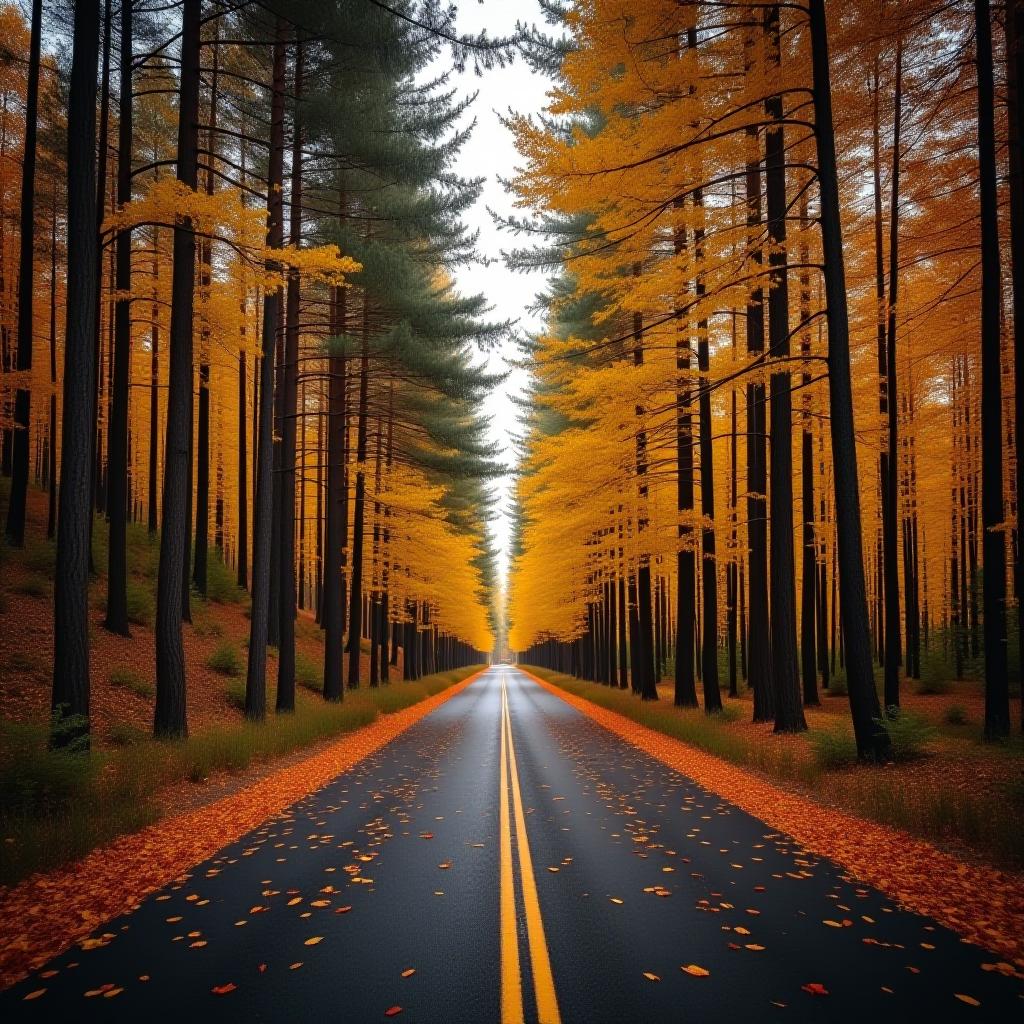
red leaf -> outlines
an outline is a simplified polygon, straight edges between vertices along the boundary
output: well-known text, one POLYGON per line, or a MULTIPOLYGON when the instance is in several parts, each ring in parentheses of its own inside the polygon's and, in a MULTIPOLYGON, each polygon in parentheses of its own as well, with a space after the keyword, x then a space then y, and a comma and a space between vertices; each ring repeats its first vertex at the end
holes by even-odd
POLYGON ((828 991, 821 983, 813 982, 802 986, 803 990, 815 996, 825 996, 830 995, 828 991))
POLYGON ((395 1005, 385 1010, 384 1015, 387 1017, 392 1017, 396 1016, 402 1012, 402 1007, 395 1005))
POLYGON ((226 995, 236 990, 237 986, 233 983, 230 982, 225 984, 214 986, 211 990, 212 993, 216 995, 226 995))

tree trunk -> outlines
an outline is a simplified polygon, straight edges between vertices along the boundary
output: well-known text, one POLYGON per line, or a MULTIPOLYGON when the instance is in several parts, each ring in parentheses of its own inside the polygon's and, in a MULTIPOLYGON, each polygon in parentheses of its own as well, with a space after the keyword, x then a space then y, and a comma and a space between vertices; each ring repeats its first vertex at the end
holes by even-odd
MULTIPOLYGON (((784 360, 790 355, 786 237, 786 188, 782 95, 776 93, 765 100, 765 113, 770 123, 766 131, 766 198, 770 273, 769 308, 770 392, 771 444, 770 448, 771 664, 776 701, 775 732, 794 732, 806 730, 796 669, 796 644, 793 533, 792 399, 791 375, 784 360)), ((777 72, 780 66, 778 5, 765 8, 764 23, 769 65, 777 72)))
MULTIPOLYGON (((270 551, 273 513, 273 368, 279 317, 280 287, 274 286, 264 296, 261 342, 258 441, 253 524, 252 607, 247 669, 245 713, 250 720, 263 721, 266 710, 266 671, 271 563, 270 551)), ((285 58, 284 21, 277 18, 273 56, 270 151, 267 198, 268 222, 266 243, 269 250, 283 248, 283 212, 282 189, 283 179, 285 58)), ((280 272, 277 263, 269 258, 266 265, 268 276, 280 272)))
POLYGON ((1003 531, 1003 463, 1001 428, 1002 406, 1000 333, 1000 298, 1001 280, 998 223, 991 24, 988 0, 975 0, 976 56, 978 83, 978 138, 979 152, 982 274, 981 333, 982 392, 981 407, 983 573, 983 621, 985 668, 985 739, 996 740, 1007 736, 1010 730, 1005 614, 1005 535, 1003 531))
POLYGON ((888 737, 880 720, 880 711, 873 677, 871 639, 869 631, 863 568, 861 523, 851 379, 848 313, 832 108, 828 44, 824 0, 809 0, 816 138, 821 202, 823 258, 829 334, 828 367, 832 444, 835 484, 835 508, 840 584, 842 642, 847 673, 849 699, 859 757, 883 759, 889 751, 888 737))
POLYGON ((91 520, 90 487, 92 412, 95 366, 92 341, 99 268, 98 239, 96 233, 96 79, 99 38, 98 5, 82 0, 75 5, 72 66, 70 82, 67 146, 68 188, 68 261, 77 271, 68 277, 63 389, 62 451, 54 595, 54 653, 52 699, 51 743, 57 747, 88 741, 90 706, 88 564, 91 520))
MULTIPOLYGON (((754 722, 772 721, 776 712, 770 661, 769 634, 767 496, 767 438, 765 417, 766 397, 764 383, 748 383, 746 397, 747 445, 747 512, 749 553, 748 580, 749 589, 747 659, 748 681, 754 692, 753 717, 754 722)), ((760 274, 763 258, 759 237, 762 223, 761 178, 759 146, 756 127, 748 130, 748 157, 745 170, 748 239, 753 284, 746 310, 746 347, 749 354, 760 358, 764 351, 764 308, 760 274)), ((753 74, 753 40, 748 36, 746 63, 748 74, 753 74)))
MULTIPOLYGON (((340 701, 343 697, 343 660, 344 606, 342 600, 344 584, 341 574, 341 551, 346 538, 342 515, 342 493, 346 420, 345 400, 346 380, 346 360, 344 356, 330 355, 328 362, 328 395, 326 517, 323 584, 324 664, 323 682, 325 700, 340 701)), ((335 288, 333 336, 344 334, 346 327, 346 289, 335 288)), ((409 660, 406 645, 406 668, 409 660)))
POLYGON ((19 261, 16 370, 23 375, 25 385, 16 390, 11 456, 12 466, 6 532, 7 539, 13 546, 22 547, 24 542, 29 464, 29 445, 31 402, 31 390, 27 383, 31 380, 33 337, 33 315, 35 222, 34 218, 38 96, 41 38, 41 0, 32 0, 31 27, 25 108, 25 128, 20 205, 19 261))
MULTIPOLYGON (((182 613, 188 581, 187 566, 190 482, 194 283, 196 242, 191 223, 185 217, 174 227, 168 396, 163 498, 163 527, 161 534, 156 613, 156 697, 154 732, 158 737, 181 737, 187 735, 185 666, 182 639, 182 613)), ((182 65, 180 80, 177 178, 189 189, 196 189, 199 93, 199 59, 201 0, 183 0, 182 65)))
MULTIPOLYGON (((116 291, 120 298, 115 308, 114 368, 111 396, 108 442, 108 498, 109 520, 107 600, 105 628, 118 635, 130 636, 127 602, 127 521, 129 513, 127 486, 129 468, 128 453, 128 428, 131 358, 131 265, 132 231, 126 228, 118 233, 116 241, 116 291)), ((131 200, 131 172, 133 125, 132 68, 132 0, 121 0, 121 20, 117 189, 117 206, 122 207, 131 200)))
MULTIPOLYGON (((277 712, 290 712, 295 710, 295 626, 296 610, 295 511, 296 493, 297 377, 299 353, 300 283, 294 271, 288 278, 286 304, 285 351, 283 374, 284 410, 281 447, 282 470, 281 483, 280 564, 280 606, 278 680, 276 706, 277 712)), ((303 45, 297 41, 295 50, 293 140, 291 177, 290 244, 297 249, 302 246, 302 146, 301 103, 303 79, 303 45)))
POLYGON ((884 706, 887 711, 899 707, 901 650, 900 596, 898 572, 898 399, 896 387, 896 308, 899 278, 898 267, 900 148, 902 104, 902 39, 897 41, 890 216, 889 294, 887 306, 886 369, 887 438, 888 471, 884 483, 884 503, 883 526, 884 534, 885 626, 884 706))

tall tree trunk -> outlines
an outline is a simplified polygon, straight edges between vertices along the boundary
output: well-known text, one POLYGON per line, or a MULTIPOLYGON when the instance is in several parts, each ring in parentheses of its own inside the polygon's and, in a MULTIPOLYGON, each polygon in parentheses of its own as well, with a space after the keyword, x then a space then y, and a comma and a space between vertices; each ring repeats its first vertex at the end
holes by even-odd
MULTIPOLYGON (((775 732, 793 732, 806 730, 796 669, 796 643, 793 534, 792 397, 790 372, 785 361, 790 354, 788 303, 788 272, 786 248, 786 189, 782 94, 773 94, 764 101, 769 124, 766 130, 766 198, 771 286, 769 293, 769 344, 772 369, 770 383, 771 444, 770 448, 771 660, 776 701, 775 732)), ((780 66, 779 9, 776 4, 765 9, 764 20, 769 66, 777 72, 780 66)))
POLYGON ((998 223, 991 24, 988 0, 975 0, 976 56, 978 83, 978 139, 979 151, 982 277, 981 328, 982 395, 981 406, 983 573, 983 619, 985 670, 985 739, 994 740, 1007 736, 1010 729, 1005 618, 1005 535, 1003 531, 1003 467, 1001 425, 1002 409, 1000 331, 1000 296, 1001 282, 998 223))
MULTIPOLYGON (((128 428, 131 358, 131 283, 132 231, 128 228, 118 232, 116 243, 116 292, 120 298, 115 307, 114 367, 111 397, 108 442, 108 498, 109 520, 107 600, 105 628, 118 635, 130 636, 127 601, 127 520, 129 512, 127 486, 129 468, 128 453, 128 428)), ((121 0, 121 19, 117 189, 117 204, 121 208, 131 200, 131 172, 133 129, 132 64, 132 0, 121 0)))
POLYGON ((1007 65, 1007 98, 1009 141, 1010 236, 1012 261, 1015 389, 1014 394, 1014 429, 1016 460, 1017 542, 1014 552, 1014 591, 1017 603, 1018 659, 1021 693, 1021 726, 1024 731, 1024 524, 1021 520, 1021 510, 1024 505, 1024 151, 1024 42, 1024 6, 1018 2, 1007 3, 1005 22, 1007 65))
MULTIPOLYGON (((97 145, 98 167, 96 182, 96 222, 93 229, 99 234, 106 205, 109 116, 110 57, 112 38, 112 0, 106 0, 104 8, 102 64, 100 90, 99 136, 97 145)), ((103 378, 99 370, 101 363, 101 315, 102 251, 96 282, 96 299, 94 312, 93 359, 97 376, 94 382, 98 388, 93 397, 92 422, 90 501, 93 508, 99 511, 101 494, 98 486, 102 459, 99 425, 99 394, 102 389, 103 378)), ((89 545, 90 572, 96 572, 92 551, 92 530, 90 526, 89 545)))
MULTIPOLYGON (((696 569, 694 528, 682 521, 677 529, 679 544, 676 559, 676 633, 674 675, 674 705, 684 707, 697 707, 694 640, 695 606, 695 579, 696 569)), ((676 341, 676 367, 679 380, 676 400, 677 494, 676 506, 681 518, 694 513, 694 479, 691 372, 692 352, 687 323, 680 309, 680 323, 676 341)), ((685 229, 681 228, 676 231, 675 247, 677 255, 684 251, 686 243, 685 229)))
MULTIPOLYGON (((192 580, 197 591, 205 597, 207 593, 208 567, 210 485, 210 319, 205 317, 202 324, 198 381, 198 397, 196 443, 195 523, 192 580)), ((216 160, 219 71, 219 51, 217 35, 219 22, 215 22, 215 34, 212 44, 213 61, 207 137, 207 168, 205 190, 208 197, 212 197, 215 190, 214 168, 216 160)), ((201 263, 200 276, 206 300, 209 303, 212 280, 212 241, 205 238, 201 245, 201 263)))
MULTIPOLYGON (((748 580, 749 591, 748 612, 749 619, 747 653, 748 681, 753 690, 753 721, 758 722, 772 721, 775 713, 775 702, 770 660, 768 585, 767 469, 766 396, 764 383, 759 381, 748 384, 746 393, 747 459, 747 512, 749 553, 748 580)), ((761 361, 764 351, 764 298, 759 276, 764 257, 759 239, 762 222, 762 186, 757 128, 750 128, 747 136, 748 156, 745 169, 745 186, 747 233, 753 283, 746 309, 746 347, 749 354, 761 361)), ((747 36, 745 62, 748 75, 754 74, 753 37, 747 36)))
POLYGON ((356 471, 352 550, 351 591, 349 605, 349 660, 347 686, 356 689, 360 684, 360 667, 363 591, 363 564, 368 414, 369 354, 369 333, 368 292, 363 289, 363 317, 357 416, 356 471))
POLYGON ((54 646, 51 743, 58 747, 88 741, 90 700, 88 579, 89 538, 91 525, 90 484, 92 418, 94 382, 93 331, 99 269, 98 239, 96 233, 96 82, 99 24, 97 3, 77 0, 74 11, 73 50, 68 113, 67 157, 68 177, 68 260, 77 272, 68 276, 63 388, 62 451, 54 595, 54 646))
MULTIPOLYGON (((326 513, 323 580, 324 668, 323 682, 325 700, 342 701, 344 689, 343 682, 344 584, 341 574, 341 551, 346 539, 342 511, 342 490, 344 469, 346 420, 346 356, 332 354, 328 360, 328 392, 326 513)), ((346 289, 339 287, 334 291, 332 336, 343 335, 346 329, 346 289)), ((409 665, 408 648, 406 644, 406 671, 409 665)))
POLYGON ((51 221, 49 299, 49 348, 51 389, 49 399, 49 419, 47 432, 49 453, 47 540, 56 537, 56 522, 58 479, 57 456, 57 300, 57 188, 55 182, 51 199, 51 221))
MULTIPOLYGON (((158 737, 180 737, 187 734, 185 665, 182 638, 183 601, 188 582, 187 564, 189 517, 193 359, 193 320, 196 243, 190 220, 183 218, 174 227, 168 397, 162 510, 163 514, 158 577, 156 627, 156 697, 154 732, 158 737)), ((197 182, 200 26, 201 0, 183 0, 182 49, 180 80, 177 179, 194 192, 197 182)))
MULTIPOLYGON (((283 372, 284 415, 282 425, 281 456, 280 552, 279 651, 276 708, 277 712, 290 712, 295 710, 295 626, 296 610, 295 513, 296 491, 296 443, 298 410, 297 393, 299 349, 300 285, 298 273, 292 272, 287 283, 285 341, 285 354, 283 372)), ((295 48, 293 139, 291 176, 290 243, 296 250, 302 246, 302 135, 301 110, 303 79, 303 46, 300 40, 295 48)))
MULTIPOLYGON (((717 660, 718 594, 716 541, 714 524, 714 480, 708 326, 707 319, 702 315, 697 324, 699 381, 698 385, 701 509, 704 524, 701 528, 702 621, 701 670, 705 714, 722 709, 717 660)), ((694 247, 695 261, 699 267, 703 259, 704 230, 702 225, 695 230, 694 247)), ((698 302, 704 297, 705 285, 699 274, 694 286, 698 302)), ((702 192, 699 188, 694 194, 694 204, 702 216, 703 205, 702 192)), ((691 47, 696 48, 696 30, 691 28, 692 38, 691 47)))
POLYGON ((152 536, 158 530, 158 490, 159 484, 158 461, 159 407, 159 323, 160 307, 156 297, 159 278, 159 229, 154 228, 153 236, 153 294, 151 334, 149 423, 150 428, 148 462, 148 531, 152 536))
POLYGON ((801 354, 805 360, 801 381, 803 392, 801 417, 802 423, 801 451, 802 489, 802 584, 801 591, 800 644, 803 702, 806 707, 820 704, 817 690, 816 617, 817 550, 814 526, 814 467, 810 388, 811 378, 809 358, 811 350, 810 310, 810 257, 806 234, 809 228, 807 190, 802 188, 800 202, 801 246, 800 251, 800 318, 801 354))
POLYGON ((20 548, 24 542, 29 464, 29 442, 31 411, 31 391, 29 385, 32 367, 35 222, 34 218, 38 96, 41 40, 41 0, 32 0, 29 60, 27 74, 25 110, 25 127, 20 204, 19 262, 16 370, 24 376, 23 385, 16 390, 11 458, 12 468, 6 531, 8 542, 20 548))
POLYGON ((896 308, 899 278, 898 267, 900 151, 902 109, 902 39, 897 41, 890 216, 889 292, 887 307, 886 372, 887 437, 886 442, 888 469, 884 482, 884 504, 883 525, 884 537, 885 623, 884 706, 887 710, 899 707, 900 697, 899 671, 901 662, 901 648, 900 597, 898 571, 898 399, 896 387, 896 308))
MULTIPOLYGON (((279 318, 280 288, 276 285, 265 292, 261 338, 259 410, 256 482, 253 516, 252 608, 246 683, 245 714, 250 720, 263 721, 266 710, 266 672, 271 564, 270 550, 273 513, 273 369, 279 318)), ((273 56, 270 149, 267 198, 268 221, 266 243, 269 251, 283 247, 283 176, 285 57, 284 21, 277 18, 273 56)), ((280 268, 272 258, 265 263, 268 275, 277 274, 280 268)))
POLYGON ((880 710, 873 677, 873 659, 864 580, 859 490, 852 394, 847 300, 830 80, 829 53, 824 0, 809 0, 815 122, 821 204, 823 259, 829 335, 828 365, 832 447, 835 482, 835 515, 840 578, 841 624, 850 705, 859 757, 881 759, 889 752, 888 738, 880 719, 880 710))

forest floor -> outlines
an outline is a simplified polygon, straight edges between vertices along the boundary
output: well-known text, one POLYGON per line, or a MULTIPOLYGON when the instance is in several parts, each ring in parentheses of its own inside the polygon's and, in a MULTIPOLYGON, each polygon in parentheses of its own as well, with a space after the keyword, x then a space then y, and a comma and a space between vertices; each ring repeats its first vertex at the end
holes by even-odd
POLYGON ((1020 716, 1020 698, 1010 701, 1015 739, 998 745, 982 742, 983 700, 978 682, 970 680, 951 682, 946 693, 921 695, 904 685, 904 723, 893 730, 896 758, 886 765, 868 766, 856 763, 846 696, 823 694, 820 708, 806 708, 807 733, 776 735, 770 725, 752 723, 752 698, 748 691, 733 699, 723 693, 724 712, 709 717, 699 709, 675 708, 671 681, 659 684, 659 702, 642 703, 630 693, 532 667, 530 671, 566 691, 753 772, 793 792, 813 798, 818 803, 921 836, 965 860, 1017 870, 1024 868, 1024 745, 1016 731, 1020 716))
MULTIPOLYGON (((202 807, 233 794, 315 754, 337 738, 432 696, 467 675, 467 670, 428 677, 416 683, 349 691, 341 705, 325 705, 322 699, 323 638, 311 614, 300 610, 296 631, 296 714, 280 718, 270 712, 266 726, 246 724, 242 708, 249 623, 249 595, 235 585, 235 573, 211 553, 208 599, 192 594, 192 622, 184 625, 190 738, 180 743, 158 743, 151 738, 155 676, 154 614, 158 541, 136 524, 128 528, 130 638, 115 636, 103 628, 106 587, 106 529, 98 517, 94 531, 94 561, 99 570, 90 586, 91 725, 95 756, 89 759, 56 757, 46 750, 52 679, 54 545, 45 539, 47 495, 31 487, 25 548, 0 547, 0 838, 0 892, 36 871, 48 871, 126 833, 134 832, 165 816, 202 807)), ((276 680, 276 649, 268 649, 268 707, 273 709, 276 680)), ((391 679, 401 681, 401 651, 391 679)), ((362 652, 363 679, 368 678, 368 653, 362 652)))

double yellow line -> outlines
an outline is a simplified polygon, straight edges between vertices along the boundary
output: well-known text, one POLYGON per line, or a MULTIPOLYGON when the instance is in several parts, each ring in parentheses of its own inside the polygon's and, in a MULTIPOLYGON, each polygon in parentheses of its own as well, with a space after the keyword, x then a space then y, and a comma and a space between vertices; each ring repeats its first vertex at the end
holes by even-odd
POLYGON ((561 1024, 560 1016, 531 857, 519 781, 504 672, 501 679, 500 804, 499 808, 500 856, 501 1020, 503 1024, 523 1024, 524 1018, 516 908, 509 789, 515 822, 515 832, 530 959, 539 1024, 561 1024))

